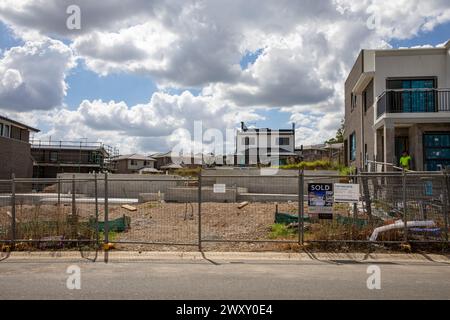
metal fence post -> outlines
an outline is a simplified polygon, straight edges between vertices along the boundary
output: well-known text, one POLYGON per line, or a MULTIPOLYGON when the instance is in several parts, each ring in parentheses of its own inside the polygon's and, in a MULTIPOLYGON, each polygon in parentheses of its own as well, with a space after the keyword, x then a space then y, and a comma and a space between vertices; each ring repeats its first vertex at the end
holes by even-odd
POLYGON ((448 175, 448 171, 444 171, 444 205, 443 207, 444 211, 444 215, 445 235, 445 239, 448 243, 449 240, 448 235, 449 222, 448 219, 448 215, 450 207, 450 193, 449 182, 450 176, 448 175))
MULTIPOLYGON (((104 186, 104 209, 105 213, 104 214, 104 248, 107 249, 107 246, 109 242, 109 216, 108 195, 108 174, 109 173, 105 172, 104 181, 105 185, 104 186)), ((104 258, 104 262, 107 263, 108 261, 108 250, 105 250, 104 258)))
POLYGON ((11 227, 11 237, 12 243, 11 247, 15 247, 16 233, 16 189, 15 174, 13 173, 11 177, 11 220, 12 218, 11 227))
POLYGON ((299 244, 302 245, 304 244, 304 173, 303 169, 299 170, 298 185, 298 218, 299 222, 298 224, 299 240, 299 244))
POLYGON ((368 215, 370 222, 372 219, 372 213, 371 202, 369 186, 369 179, 367 175, 364 175, 364 173, 361 169, 360 173, 361 177, 361 181, 363 193, 363 199, 365 206, 367 215, 368 215))
POLYGON ((96 222, 95 220, 96 240, 97 250, 100 244, 99 241, 99 224, 98 217, 99 219, 98 196, 98 189, 97 172, 95 172, 94 175, 94 187, 95 205, 95 216, 96 222))
POLYGON ((402 171, 402 190, 403 206, 403 210, 404 230, 404 239, 405 243, 408 242, 408 237, 407 218, 407 207, 406 180, 406 171, 404 168, 402 171))
POLYGON ((202 174, 200 170, 198 177, 198 248, 201 253, 202 249, 202 228, 201 223, 202 225, 201 218, 201 213, 202 193, 202 174))
MULTIPOLYGON (((354 202, 353 205, 353 209, 352 207, 353 212, 352 227, 352 231, 351 236, 352 234, 352 240, 357 240, 357 231, 358 211, 358 202, 354 202)), ((361 192, 361 188, 363 188, 359 182, 358 176, 361 175, 361 172, 357 173, 355 172, 353 177, 351 180, 351 182, 355 184, 359 184, 360 188, 360 192, 361 192)))
POLYGON ((104 207, 105 211, 104 224, 104 240, 105 244, 108 244, 109 242, 109 212, 108 193, 108 173, 105 173, 105 184, 104 207))
POLYGON ((60 208, 61 204, 61 179, 60 177, 56 178, 58 179, 57 187, 58 197, 58 209, 60 208))
POLYGON ((72 178, 72 218, 74 218, 76 214, 76 209, 75 192, 75 186, 76 188, 75 181, 75 175, 73 175, 72 178))

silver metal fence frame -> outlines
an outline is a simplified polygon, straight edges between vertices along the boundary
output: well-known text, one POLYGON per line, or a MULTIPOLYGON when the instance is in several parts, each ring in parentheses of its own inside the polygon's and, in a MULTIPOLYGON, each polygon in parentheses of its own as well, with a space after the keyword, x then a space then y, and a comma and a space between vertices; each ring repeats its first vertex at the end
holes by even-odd
MULTIPOLYGON (((449 243, 448 233, 449 223, 450 193, 450 176, 448 172, 409 172, 404 170, 400 172, 360 172, 346 177, 354 181, 366 179, 372 177, 399 177, 402 181, 403 218, 404 222, 404 241, 376 241, 372 242, 368 240, 310 240, 311 243, 359 243, 363 244, 404 243, 449 243), (434 240, 420 241, 409 240, 407 224, 408 218, 406 187, 406 180, 408 176, 433 177, 440 177, 444 180, 443 205, 443 213, 445 225, 445 241, 434 240)), ((103 244, 103 249, 107 253, 107 248, 110 243, 117 244, 140 244, 186 246, 197 246, 199 251, 203 250, 202 243, 236 243, 240 242, 247 243, 296 243, 301 246, 305 245, 304 210, 304 183, 309 179, 339 178, 339 175, 307 175, 303 170, 299 170, 297 175, 277 175, 276 178, 288 178, 292 179, 297 177, 298 181, 298 240, 258 240, 254 239, 230 240, 207 239, 202 237, 202 173, 200 172, 197 180, 198 184, 198 239, 196 244, 189 243, 134 241, 109 240, 109 183, 113 181, 130 181, 126 179, 115 178, 110 180, 108 173, 104 173, 104 237, 102 242, 99 238, 99 229, 98 178, 96 173, 92 179, 86 178, 78 179, 74 176, 68 179, 59 178, 53 179, 36 179, 16 178, 13 173, 10 180, 1 180, 11 183, 11 240, 0 241, 4 243, 10 243, 12 248, 18 242, 40 243, 45 241, 37 239, 17 239, 16 232, 16 184, 24 182, 39 183, 56 183, 58 192, 58 208, 61 204, 61 182, 72 182, 72 214, 76 214, 75 182, 94 182, 95 198, 96 232, 95 240, 75 239, 53 240, 59 242, 94 243, 97 249, 103 244)), ((151 179, 139 178, 132 181, 168 181, 164 179, 151 179)), ((258 176, 250 175, 242 175, 238 177, 258 178, 258 176)), ((237 177, 232 175, 220 175, 219 177, 237 177)), ((106 253, 105 262, 109 261, 106 253)), ((188 181, 181 179, 176 179, 176 181, 188 181)), ((363 195, 366 201, 370 200, 363 195)), ((213 174, 206 177, 214 177, 213 174)), ((52 240, 44 240, 48 242, 52 242, 52 240)))

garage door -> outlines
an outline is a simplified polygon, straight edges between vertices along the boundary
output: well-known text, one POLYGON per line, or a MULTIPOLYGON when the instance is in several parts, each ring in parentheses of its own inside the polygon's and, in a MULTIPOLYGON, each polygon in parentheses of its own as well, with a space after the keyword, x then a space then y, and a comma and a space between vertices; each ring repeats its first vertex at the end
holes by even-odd
POLYGON ((446 167, 446 166, 450 166, 450 131, 445 133, 426 133, 424 136, 424 147, 425 169, 427 171, 436 171, 446 167))

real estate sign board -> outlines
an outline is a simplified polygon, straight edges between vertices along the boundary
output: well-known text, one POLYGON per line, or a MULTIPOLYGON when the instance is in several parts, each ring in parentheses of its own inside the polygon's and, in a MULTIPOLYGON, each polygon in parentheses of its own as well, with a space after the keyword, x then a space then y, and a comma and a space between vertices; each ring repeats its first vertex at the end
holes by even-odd
POLYGON ((309 214, 318 214, 320 219, 332 219, 333 209, 333 184, 329 183, 308 183, 308 210, 309 214))
POLYGON ((347 184, 335 183, 334 186, 334 202, 343 203, 356 203, 359 201, 360 195, 360 191, 359 184, 347 184))

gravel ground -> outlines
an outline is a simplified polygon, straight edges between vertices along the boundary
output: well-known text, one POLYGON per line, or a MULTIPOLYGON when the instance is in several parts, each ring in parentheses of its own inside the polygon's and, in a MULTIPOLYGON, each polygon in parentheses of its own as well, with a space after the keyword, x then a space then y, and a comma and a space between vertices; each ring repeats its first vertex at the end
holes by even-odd
MULTIPOLYGON (((130 211, 119 206, 109 206, 109 216, 111 220, 127 215, 131 218, 131 227, 127 232, 112 234, 112 239, 116 241, 124 241, 189 244, 196 245, 198 241, 198 204, 166 203, 150 202, 135 206, 138 210, 130 211)), ((268 239, 275 216, 276 203, 251 203, 240 210, 237 203, 202 203, 202 229, 203 239, 214 240, 243 240, 254 239, 261 240, 268 239)), ((54 205, 48 205, 36 206, 24 205, 16 207, 17 222, 60 220, 65 222, 65 217, 71 213, 72 207, 66 204, 59 209, 54 205)), ((228 250, 238 250, 242 248, 249 248, 254 251, 279 248, 280 244, 274 244, 216 243, 205 244, 204 247, 209 249, 228 250)), ((124 250, 180 250, 187 251, 192 250, 192 246, 152 245, 130 245, 118 244, 116 248, 124 250)), ((95 206, 90 204, 80 204, 76 209, 79 216, 79 221, 87 221, 89 217, 95 215, 95 206)), ((10 224, 10 219, 6 213, 12 210, 8 207, 2 207, 0 211, 0 227, 7 228, 10 224)), ((278 203, 278 210, 282 212, 297 213, 297 203, 278 203)), ((104 221, 103 206, 100 206, 99 220, 104 221)))
MULTIPOLYGON (((135 206, 137 211, 130 211, 117 205, 110 206, 109 215, 111 220, 127 215, 131 218, 131 227, 127 232, 111 234, 110 239, 114 241, 150 242, 156 244, 116 244, 116 248, 120 250, 157 251, 191 251, 197 249, 198 237, 198 204, 166 203, 150 202, 135 206), (190 244, 190 246, 170 245, 171 244, 190 244)), ((202 203, 201 214, 202 240, 270 240, 271 227, 275 220, 276 203, 251 203, 240 210, 237 203, 202 203)), ((59 209, 54 205, 31 206, 29 205, 17 206, 16 211, 18 223, 33 221, 46 221, 57 220, 64 223, 73 209, 69 203, 59 209)), ((205 241, 201 244, 205 250, 214 251, 299 251, 298 244, 281 243, 210 242, 205 241)), ((334 227, 326 223, 314 223, 309 226, 310 231, 305 236, 305 240, 316 239, 348 239, 352 237, 351 230, 348 226, 339 225, 334 227)), ((12 209, 8 207, 0 207, 0 238, 8 239, 4 232, 10 227, 11 220, 6 213, 12 209)), ((95 206, 91 204, 79 204, 76 209, 79 216, 79 221, 87 221, 89 217, 95 215, 95 206)), ((297 214, 297 203, 293 202, 278 203, 279 212, 297 214)), ((402 239, 401 231, 385 235, 386 240, 393 240, 402 239)), ((103 222, 104 218, 103 204, 99 208, 99 220, 103 222)), ((372 228, 369 228, 360 234, 365 239, 370 235, 372 228)), ((345 251, 345 246, 335 246, 336 248, 326 248, 332 251, 345 251)), ((295 241, 297 236, 293 235, 290 239, 295 241)))
MULTIPOLYGON (((181 243, 196 245, 198 240, 198 204, 191 205, 172 203, 160 203, 156 204, 145 204, 137 206, 138 210, 134 212, 125 212, 121 207, 113 211, 116 216, 126 214, 131 216, 131 228, 128 232, 119 234, 116 240, 129 241, 135 241, 181 243)), ((252 203, 239 210, 237 203, 202 203, 202 239, 215 240, 241 240, 256 239, 261 240, 268 239, 271 227, 274 222, 276 208, 274 203, 252 203)), ((248 245, 235 243, 225 244, 207 244, 204 248, 236 249, 240 247, 248 247, 248 245)), ((295 213, 297 208, 296 202, 279 204, 279 211, 295 213)), ((155 246, 139 245, 130 249, 146 250, 155 249, 155 246)), ((249 245, 257 249, 265 246, 259 245, 249 245)), ((163 246, 164 249, 174 250, 172 246, 163 246)), ((191 250, 193 248, 186 247, 180 249, 191 250)), ((122 246, 118 248, 125 249, 130 246, 122 246)))

